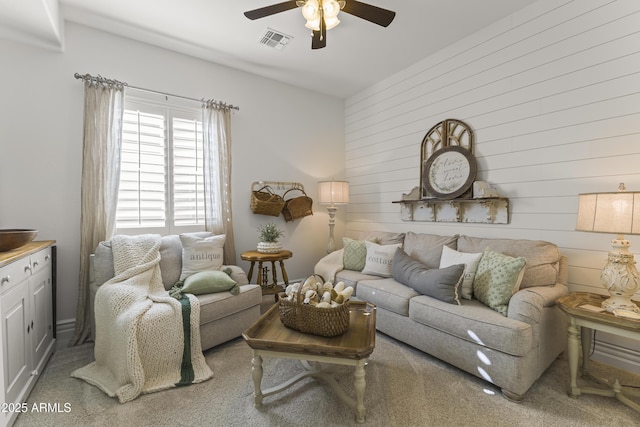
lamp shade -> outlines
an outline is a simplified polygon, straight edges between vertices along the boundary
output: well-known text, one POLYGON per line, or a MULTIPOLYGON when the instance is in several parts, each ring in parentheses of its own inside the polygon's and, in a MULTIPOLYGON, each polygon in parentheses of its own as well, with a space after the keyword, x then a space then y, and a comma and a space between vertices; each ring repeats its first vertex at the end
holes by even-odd
POLYGON ((597 193, 589 193, 579 194, 579 206, 576 226, 576 230, 581 231, 595 232, 615 234, 640 234, 640 192, 631 192, 621 191, 619 192, 597 193))
POLYGON ((343 204, 347 204, 349 201, 349 182, 345 181, 322 181, 318 183, 319 201, 320 204, 338 205, 343 204))

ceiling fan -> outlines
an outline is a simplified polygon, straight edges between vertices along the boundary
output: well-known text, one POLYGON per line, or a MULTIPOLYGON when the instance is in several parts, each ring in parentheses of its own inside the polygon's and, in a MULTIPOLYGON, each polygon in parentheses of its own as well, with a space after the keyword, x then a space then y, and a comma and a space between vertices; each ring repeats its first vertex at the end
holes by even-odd
POLYGON ((326 31, 336 26, 340 22, 337 17, 340 10, 373 23, 386 27, 392 22, 395 16, 395 12, 358 1, 352 0, 341 1, 331 0, 300 0, 296 1, 287 1, 248 11, 243 14, 248 18, 254 20, 300 7, 307 22, 305 26, 312 30, 312 50, 326 47, 326 31))

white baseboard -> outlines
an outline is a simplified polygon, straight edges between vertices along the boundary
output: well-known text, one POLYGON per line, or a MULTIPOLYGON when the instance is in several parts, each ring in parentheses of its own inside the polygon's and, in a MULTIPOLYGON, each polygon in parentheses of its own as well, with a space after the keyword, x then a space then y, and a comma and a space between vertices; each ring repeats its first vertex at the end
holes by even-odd
POLYGON ((616 336, 602 334, 598 333, 596 337, 596 345, 591 359, 635 373, 640 375, 640 352, 634 349, 625 347, 626 342, 618 340, 616 336))
POLYGON ((57 348, 61 348, 68 347, 69 343, 73 337, 75 330, 75 318, 71 319, 61 320, 56 323, 56 334, 57 348))

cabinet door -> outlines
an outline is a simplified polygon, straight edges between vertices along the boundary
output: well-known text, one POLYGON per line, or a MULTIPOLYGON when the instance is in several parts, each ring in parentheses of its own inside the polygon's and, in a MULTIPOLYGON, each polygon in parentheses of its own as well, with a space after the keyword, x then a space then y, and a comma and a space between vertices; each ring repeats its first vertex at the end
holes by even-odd
POLYGON ((33 357, 33 368, 39 370, 42 368, 41 363, 53 338, 53 334, 51 298, 51 271, 49 263, 48 267, 39 269, 29 280, 30 288, 30 318, 31 338, 33 357))
POLYGON ((3 294, 1 300, 1 315, 3 338, 4 378, 5 398, 7 403, 15 402, 21 394, 30 377, 31 373, 29 368, 30 364, 30 321, 28 317, 29 307, 29 287, 24 283, 3 294))

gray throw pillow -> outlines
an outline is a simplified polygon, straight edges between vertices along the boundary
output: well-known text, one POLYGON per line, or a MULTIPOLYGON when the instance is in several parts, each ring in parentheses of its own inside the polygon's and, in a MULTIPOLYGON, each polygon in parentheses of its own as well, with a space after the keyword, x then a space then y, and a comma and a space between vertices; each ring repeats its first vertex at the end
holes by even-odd
POLYGON ((459 288, 462 282, 465 266, 464 264, 459 264, 440 269, 436 268, 432 269, 421 263, 405 253, 402 249, 397 248, 392 264, 392 275, 395 280, 411 288, 420 293, 448 303, 460 305, 459 288))

